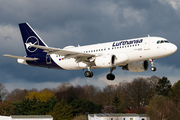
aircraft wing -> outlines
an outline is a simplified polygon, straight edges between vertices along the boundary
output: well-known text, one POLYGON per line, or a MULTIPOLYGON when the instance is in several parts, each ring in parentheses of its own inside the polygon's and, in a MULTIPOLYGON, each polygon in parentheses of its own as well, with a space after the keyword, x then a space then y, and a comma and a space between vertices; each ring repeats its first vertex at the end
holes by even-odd
POLYGON ((66 58, 72 58, 76 59, 77 62, 89 60, 87 59, 96 56, 94 54, 90 54, 78 52, 73 51, 69 50, 62 49, 49 47, 42 46, 36 45, 31 44, 30 47, 34 47, 37 48, 45 50, 43 51, 50 55, 51 54, 57 54, 65 57, 66 58))
POLYGON ((30 61, 34 61, 39 59, 37 58, 33 58, 27 57, 17 56, 11 55, 5 54, 7 55, 2 55, 4 56, 13 58, 26 60, 30 61))

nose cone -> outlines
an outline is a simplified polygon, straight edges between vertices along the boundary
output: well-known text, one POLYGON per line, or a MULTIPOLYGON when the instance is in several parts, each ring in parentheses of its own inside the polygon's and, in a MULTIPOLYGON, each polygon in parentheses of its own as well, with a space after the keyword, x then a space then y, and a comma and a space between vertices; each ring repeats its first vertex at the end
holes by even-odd
POLYGON ((172 54, 176 52, 177 50, 177 46, 173 44, 172 45, 171 43, 170 50, 172 54))

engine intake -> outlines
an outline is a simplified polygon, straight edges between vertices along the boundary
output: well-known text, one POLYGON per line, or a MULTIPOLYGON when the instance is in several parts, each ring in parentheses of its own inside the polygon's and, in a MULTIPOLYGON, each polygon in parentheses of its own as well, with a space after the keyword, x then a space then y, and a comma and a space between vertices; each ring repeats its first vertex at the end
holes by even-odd
POLYGON ((131 72, 143 72, 147 70, 149 65, 148 61, 139 61, 141 62, 136 62, 130 63, 125 66, 122 67, 123 70, 129 70, 131 72))

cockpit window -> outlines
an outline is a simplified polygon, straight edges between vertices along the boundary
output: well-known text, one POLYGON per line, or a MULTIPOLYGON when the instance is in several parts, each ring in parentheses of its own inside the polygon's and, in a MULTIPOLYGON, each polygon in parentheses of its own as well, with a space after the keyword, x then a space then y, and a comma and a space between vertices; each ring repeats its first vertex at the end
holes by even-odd
POLYGON ((168 43, 170 42, 166 40, 163 42, 168 43))
POLYGON ((169 43, 169 41, 165 40, 160 40, 156 42, 158 43, 156 44, 165 43, 169 43))
POLYGON ((159 42, 161 41, 157 41, 157 44, 161 43, 159 42))

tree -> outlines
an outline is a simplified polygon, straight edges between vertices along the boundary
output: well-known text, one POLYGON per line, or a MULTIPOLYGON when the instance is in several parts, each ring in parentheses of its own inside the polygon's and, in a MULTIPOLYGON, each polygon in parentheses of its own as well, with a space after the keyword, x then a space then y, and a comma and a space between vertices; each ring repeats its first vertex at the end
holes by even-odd
POLYGON ((160 78, 156 76, 152 76, 146 79, 151 83, 151 85, 153 90, 152 95, 153 97, 156 93, 156 86, 158 83, 158 81, 162 78, 160 78))
POLYGON ((48 114, 53 116, 53 120, 71 120, 72 116, 73 118, 73 112, 72 114, 73 110, 72 107, 70 105, 69 106, 65 100, 61 100, 63 101, 57 103, 54 107, 52 111, 49 113, 48 114))
POLYGON ((12 91, 10 91, 12 92, 8 94, 5 99, 6 100, 11 102, 22 101, 27 94, 28 92, 26 89, 22 90, 17 88, 15 89, 12 91))
POLYGON ((178 82, 173 85, 172 90, 169 95, 169 96, 175 103, 177 107, 178 105, 179 110, 180 108, 180 79, 178 82))
POLYGON ((152 87, 150 83, 147 79, 140 77, 138 78, 133 79, 133 81, 128 83, 124 84, 124 87, 123 85, 125 95, 128 99, 128 101, 130 104, 131 105, 128 107, 133 107, 137 108, 146 107, 147 104, 148 106, 150 98, 152 97, 151 94, 152 96, 152 91, 153 91, 152 87))
POLYGON ((68 105, 69 104, 75 99, 79 99, 80 94, 82 94, 84 92, 82 88, 83 87, 77 86, 79 87, 70 86, 67 90, 63 91, 59 91, 55 93, 55 95, 59 101, 63 100, 67 101, 68 105))
POLYGON ((113 101, 112 105, 115 106, 115 111, 111 112, 112 113, 120 113, 124 112, 124 107, 122 102, 121 97, 119 97, 115 96, 113 101))
POLYGON ((12 105, 12 103, 5 101, 1 102, 0 103, 0 115, 5 116, 9 116, 14 114, 14 111, 13 111, 15 107, 12 105))
POLYGON ((103 103, 104 101, 103 105, 107 106, 112 105, 113 100, 115 96, 116 88, 116 86, 112 85, 108 85, 104 87, 103 90, 103 99, 104 97, 103 103))
POLYGON ((88 100, 94 102, 95 102, 96 98, 96 95, 101 91, 99 87, 95 87, 94 85, 85 85, 81 88, 83 88, 84 94, 81 94, 84 96, 80 96, 80 99, 83 99, 88 100))
POLYGON ((108 105, 110 106, 104 106, 104 108, 102 110, 103 113, 115 113, 116 109, 117 108, 113 105, 108 105))
POLYGON ((34 91, 36 92, 29 92, 26 97, 27 98, 31 99, 30 100, 34 99, 35 96, 37 100, 38 99, 45 102, 53 97, 55 97, 53 93, 51 93, 53 92, 47 89, 45 89, 39 92, 34 91))
POLYGON ((70 104, 72 106, 73 110, 73 116, 81 115, 84 114, 88 113, 91 114, 96 113, 100 113, 102 108, 104 108, 100 105, 95 104, 92 102, 87 100, 87 101, 79 99, 77 99, 73 100, 70 104))
POLYGON ((165 97, 161 95, 155 95, 150 101, 149 106, 147 108, 147 115, 151 118, 149 119, 156 120, 179 120, 180 118, 180 112, 177 108, 176 106, 172 101, 165 97))
POLYGON ((81 116, 76 116, 71 120, 87 120, 87 116, 83 115, 79 115, 81 116))
POLYGON ((171 91, 171 86, 172 86, 170 82, 167 78, 168 77, 162 77, 162 79, 159 79, 159 80, 156 86, 156 93, 159 95, 168 96, 170 91, 171 91))
POLYGON ((73 86, 69 83, 63 83, 57 87, 57 91, 60 92, 67 91, 68 88, 73 86))
POLYGON ((13 105, 15 106, 14 113, 15 111, 15 115, 44 115, 50 112, 54 107, 58 101, 57 99, 53 97, 45 102, 43 101, 38 100, 35 96, 32 100, 28 98, 24 98, 21 102, 14 102, 13 105))
POLYGON ((8 92, 5 86, 1 83, 0 84, 0 101, 1 101, 5 98, 8 93, 8 92))

